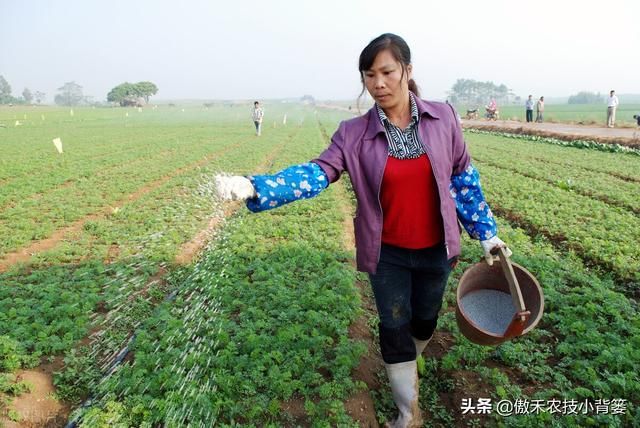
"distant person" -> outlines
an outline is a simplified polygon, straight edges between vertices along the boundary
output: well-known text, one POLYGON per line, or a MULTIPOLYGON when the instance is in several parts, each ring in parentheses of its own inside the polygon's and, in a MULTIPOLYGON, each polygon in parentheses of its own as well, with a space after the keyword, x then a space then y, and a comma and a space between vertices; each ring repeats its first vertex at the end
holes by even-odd
POLYGON ((331 139, 329 147, 316 158, 269 175, 237 176, 216 176, 217 191, 224 199, 244 199, 249 210, 259 212, 316 196, 347 172, 356 197, 355 237, 357 270, 368 272, 379 316, 379 338, 381 353, 399 415, 390 425, 397 428, 420 427, 424 423, 418 404, 418 378, 416 357, 420 356, 435 332, 447 281, 460 253, 459 221, 482 248, 488 264, 493 264, 491 248, 506 246, 497 236, 496 222, 484 198, 477 169, 473 166, 455 110, 451 104, 423 100, 413 79, 410 49, 401 37, 386 33, 371 41, 359 55, 359 73, 363 93, 367 90, 375 102, 374 106, 362 116, 342 121, 331 139))
POLYGON ((544 104, 544 96, 541 96, 539 100, 537 101, 536 106, 536 121, 537 123, 541 123, 543 122, 544 104))
POLYGON ((254 105, 254 107, 252 113, 252 118, 255 126, 256 132, 256 136, 260 136, 261 134, 261 126, 263 121, 264 113, 263 109, 260 106, 259 102, 255 100, 254 105))
POLYGON ((529 95, 527 100, 525 104, 526 112, 526 122, 528 123, 533 122, 533 118, 534 102, 532 98, 532 95, 529 95))
POLYGON ((490 120, 497 120, 498 118, 498 108, 496 100, 492 98, 487 106, 485 106, 486 112, 485 117, 490 120))
POLYGON ((615 115, 617 107, 619 103, 618 98, 615 94, 615 90, 611 90, 610 95, 608 99, 607 114, 607 125, 609 128, 613 128, 615 123, 615 115))
POLYGON ((490 101, 488 106, 487 107, 488 110, 494 112, 497 110, 497 104, 496 100, 492 98, 490 101))

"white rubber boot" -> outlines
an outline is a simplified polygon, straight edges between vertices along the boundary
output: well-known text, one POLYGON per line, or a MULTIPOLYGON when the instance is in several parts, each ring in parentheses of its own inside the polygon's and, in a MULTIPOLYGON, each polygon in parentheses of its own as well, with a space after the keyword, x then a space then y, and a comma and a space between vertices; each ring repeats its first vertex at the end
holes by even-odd
POLYGON ((416 348, 416 357, 420 356, 426 347, 429 342, 433 337, 433 334, 429 339, 425 340, 421 340, 417 339, 414 337, 412 337, 416 348))
POLYGON ((394 428, 417 428, 422 426, 423 422, 421 412, 419 408, 418 401, 419 394, 418 389, 418 377, 416 361, 414 361, 392 364, 385 364, 392 391, 394 401, 398 409, 398 416, 394 421, 385 423, 385 427, 394 428))

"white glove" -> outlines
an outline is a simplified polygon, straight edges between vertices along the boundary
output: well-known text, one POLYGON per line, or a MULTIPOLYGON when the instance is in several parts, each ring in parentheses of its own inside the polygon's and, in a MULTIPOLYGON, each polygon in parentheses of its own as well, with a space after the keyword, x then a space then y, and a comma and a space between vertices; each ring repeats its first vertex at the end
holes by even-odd
POLYGON ((508 248, 504 242, 496 236, 495 236, 487 240, 481 241, 480 242, 484 252, 484 256, 486 261, 489 266, 492 266, 495 258, 497 258, 497 256, 492 255, 491 252, 494 248, 504 247, 506 249, 506 253, 509 258, 512 254, 512 251, 508 248))
POLYGON ((220 197, 225 200, 245 200, 256 196, 255 190, 250 180, 242 176, 215 175, 216 191, 220 197))

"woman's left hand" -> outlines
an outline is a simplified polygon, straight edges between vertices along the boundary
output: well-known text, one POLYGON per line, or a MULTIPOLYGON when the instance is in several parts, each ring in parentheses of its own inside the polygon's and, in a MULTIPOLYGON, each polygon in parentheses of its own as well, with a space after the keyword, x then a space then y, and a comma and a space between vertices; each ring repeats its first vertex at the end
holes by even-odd
POLYGON ((489 266, 492 266, 494 261, 495 256, 490 252, 493 250, 501 247, 505 248, 507 256, 510 257, 512 254, 512 252, 503 241, 496 236, 495 236, 487 240, 481 241, 480 242, 484 252, 484 256, 486 261, 489 266))

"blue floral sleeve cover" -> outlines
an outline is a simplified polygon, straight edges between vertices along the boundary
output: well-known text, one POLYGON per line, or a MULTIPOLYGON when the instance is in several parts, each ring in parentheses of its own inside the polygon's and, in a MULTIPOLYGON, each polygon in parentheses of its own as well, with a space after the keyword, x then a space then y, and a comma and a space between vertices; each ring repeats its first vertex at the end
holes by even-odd
POLYGON ((246 203, 248 209, 253 212, 258 212, 272 209, 297 200, 311 198, 317 195, 323 190, 328 187, 329 182, 327 176, 320 166, 312 162, 302 164, 294 165, 272 175, 261 175, 249 176, 248 178, 252 183, 256 192, 256 197, 247 200, 246 203))
POLYGON ((450 193, 455 200, 458 218, 469 235, 474 239, 485 240, 497 235, 497 226, 493 214, 485 200, 484 196, 481 189, 480 180, 478 172, 472 164, 471 164, 461 173, 451 177, 450 193))

